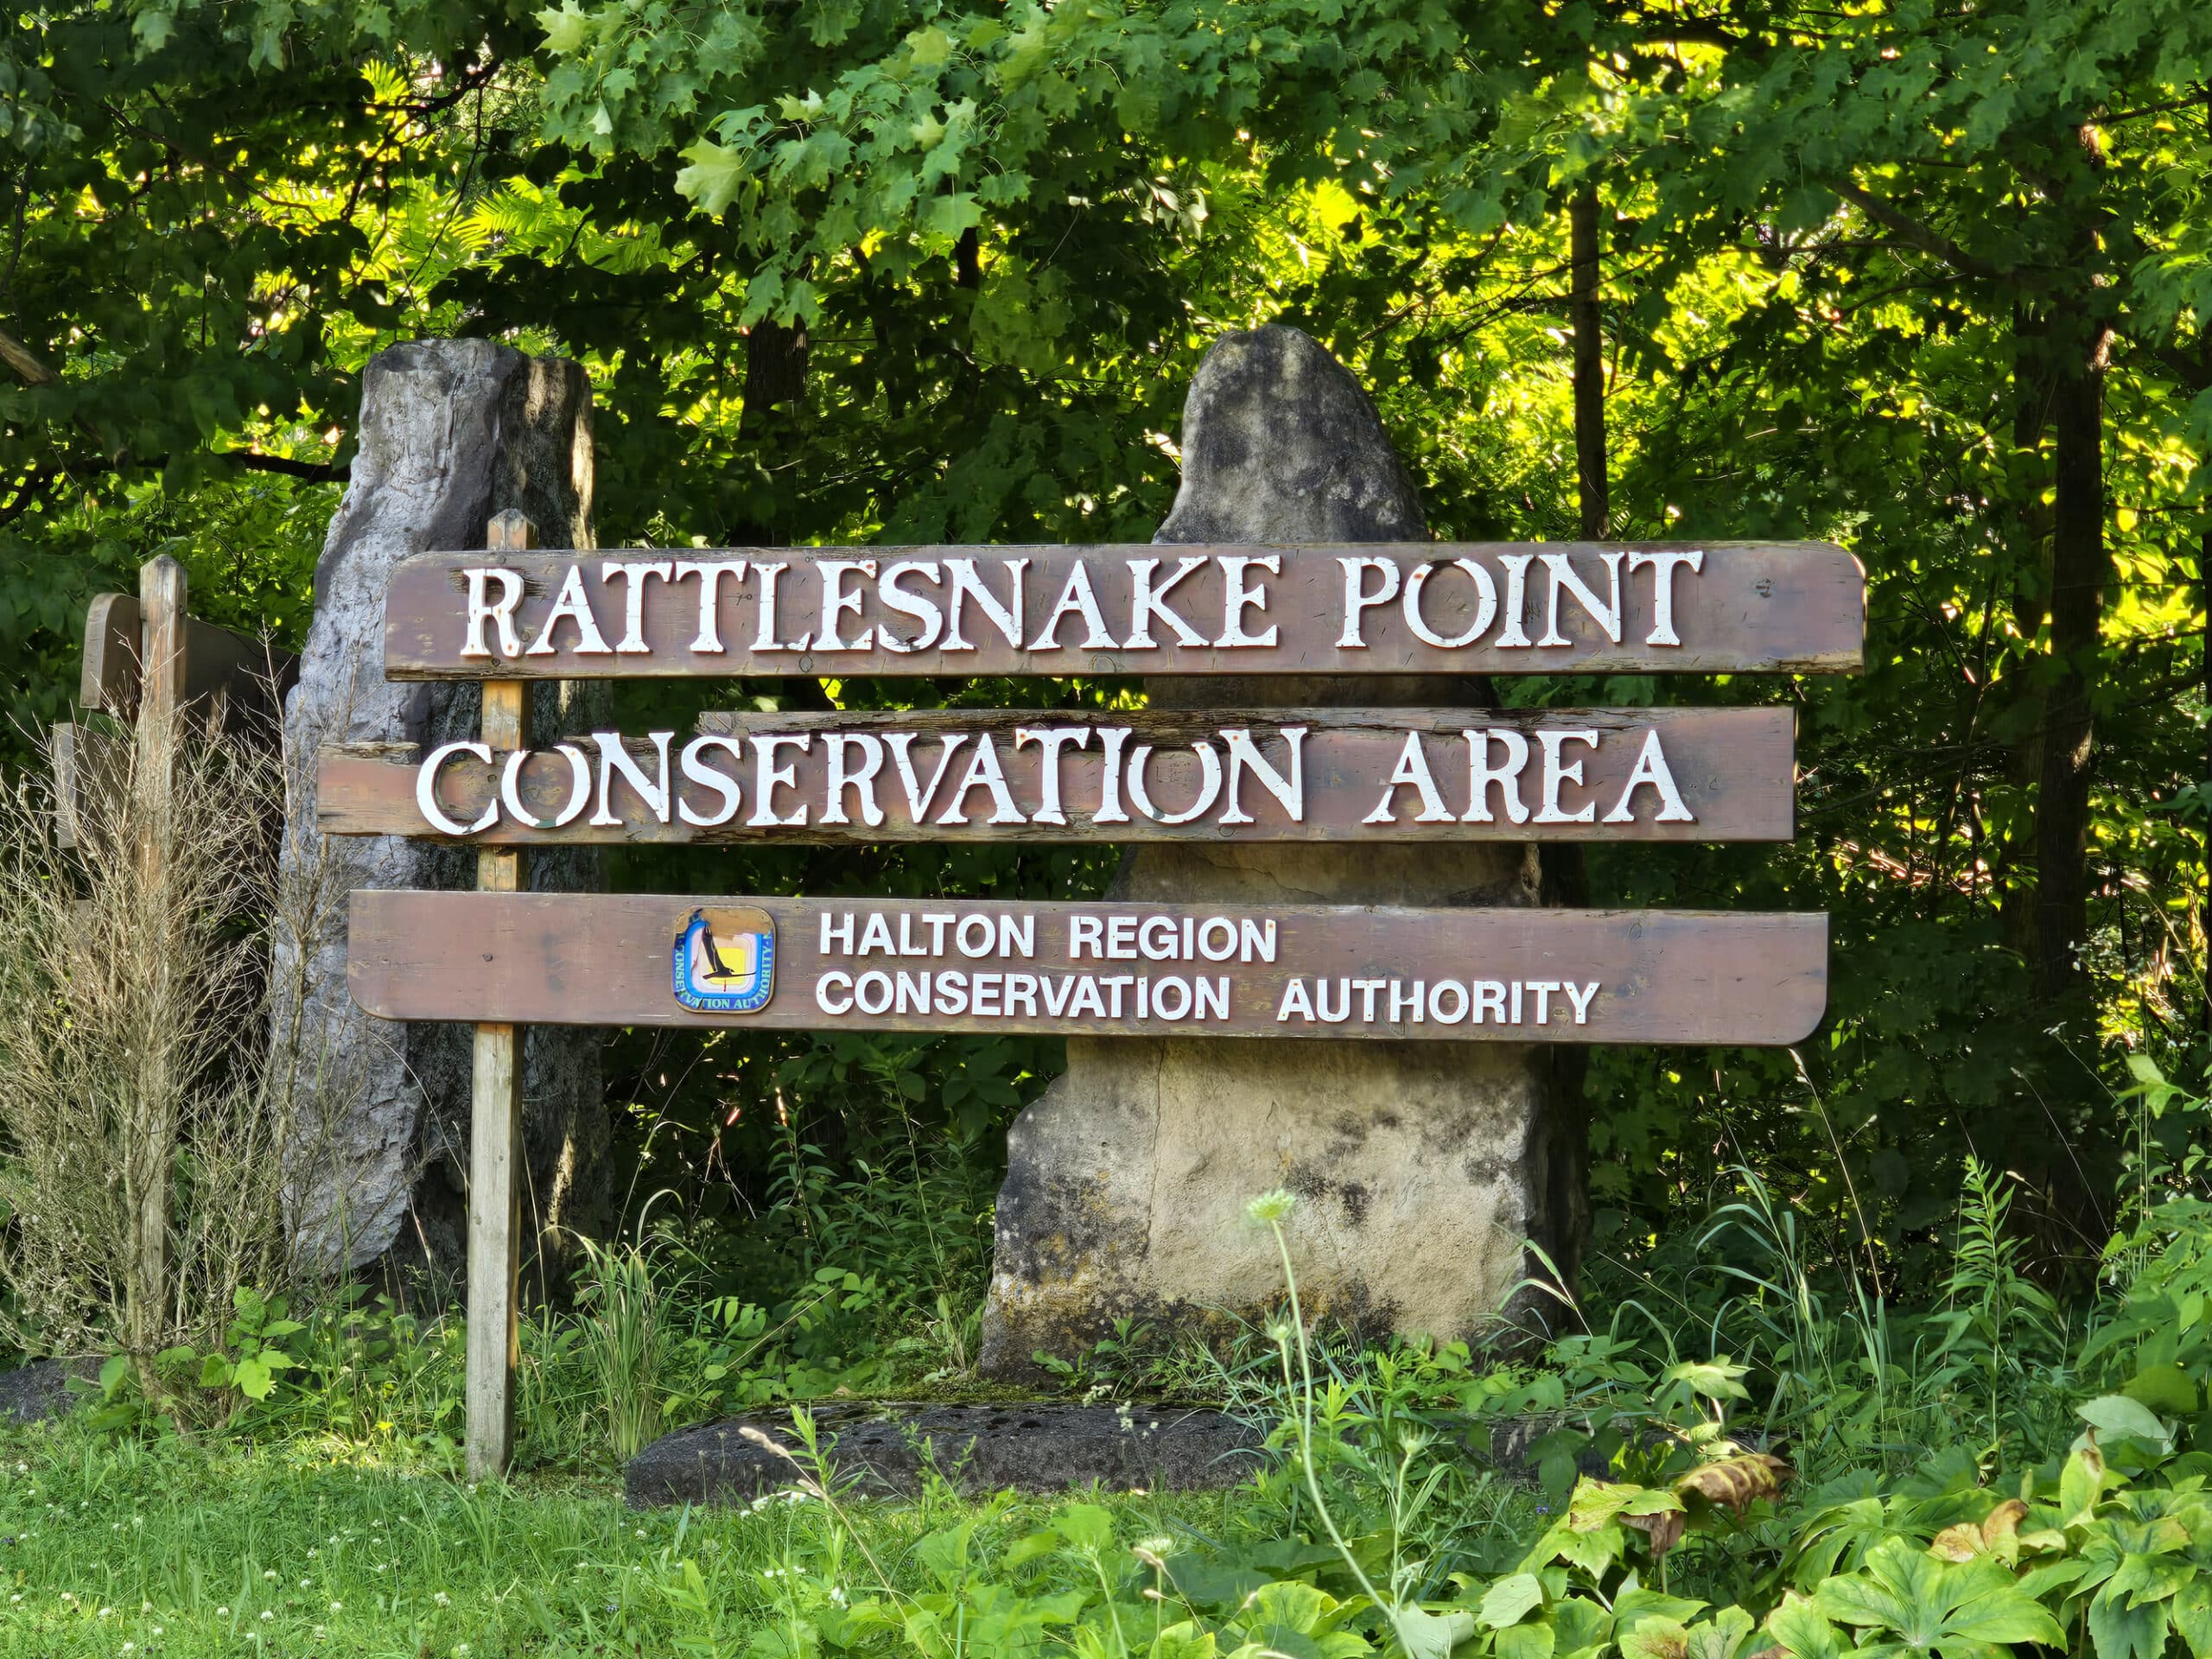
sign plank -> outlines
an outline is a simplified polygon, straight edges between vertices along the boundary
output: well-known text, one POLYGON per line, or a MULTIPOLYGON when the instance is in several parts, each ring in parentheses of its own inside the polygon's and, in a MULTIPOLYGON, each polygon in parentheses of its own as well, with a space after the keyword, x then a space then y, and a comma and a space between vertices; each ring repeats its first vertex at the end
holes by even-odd
MULTIPOLYGON (((221 696, 226 729, 259 734, 281 721, 283 697, 298 678, 298 658, 264 642, 193 617, 184 621, 185 681, 181 699, 188 706, 221 696)), ((141 694, 143 607, 136 595, 97 594, 88 607, 79 701, 84 708, 106 710, 127 721, 136 717, 141 694)))
POLYGON ((351 895, 349 985, 361 1007, 380 1018, 568 1024, 1147 1035, 1788 1045, 1814 1031, 1826 1004, 1827 917, 1792 913, 1047 903, 362 891, 351 895))
POLYGON ((1046 842, 1219 841, 1787 841, 1793 833, 1794 712, 1787 708, 1574 710, 930 711, 702 715, 696 736, 588 734, 543 751, 376 745, 325 748, 320 759, 319 827, 327 834, 444 837, 461 833, 484 845, 653 842, 875 842, 936 839, 1046 842))
POLYGON ((426 554, 398 565, 387 594, 386 672, 394 678, 1118 675, 1857 671, 1862 661, 1865 584, 1855 558, 1828 543, 1441 543, 1250 546, 950 546, 426 554))

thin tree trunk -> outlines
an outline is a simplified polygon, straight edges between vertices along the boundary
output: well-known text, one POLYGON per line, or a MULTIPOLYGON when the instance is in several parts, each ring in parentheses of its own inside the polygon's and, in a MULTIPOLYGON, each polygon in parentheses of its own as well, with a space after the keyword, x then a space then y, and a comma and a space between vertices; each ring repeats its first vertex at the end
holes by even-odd
POLYGON ((746 367, 740 431, 749 436, 764 432, 775 419, 787 416, 804 396, 810 346, 804 323, 788 325, 765 319, 753 326, 746 334, 746 367))
POLYGON ((1580 499, 1580 531, 1584 539, 1599 540, 1607 536, 1610 520, 1605 399, 1605 392, 1599 288, 1602 276, 1599 200, 1593 188, 1576 194, 1570 206, 1571 266, 1570 320, 1572 327, 1573 415, 1580 499))
POLYGON ((2101 333, 2087 359, 2068 365, 2057 381, 2054 396, 2055 487, 2049 606, 2051 669, 2044 709, 2035 835, 2037 884, 2031 961, 2037 997, 2045 1003, 2072 996, 2086 984, 2081 953, 2088 931, 2089 800, 2093 735, 2092 699, 2098 672, 2101 610, 2111 565, 2105 540, 2101 440, 2104 360, 2107 337, 2101 333))
MULTIPOLYGON (((2015 301, 2012 316, 2013 372, 2012 454, 2007 484, 2014 504, 2015 582, 2012 600, 2014 625, 2023 639, 2034 640, 2048 614, 2050 587, 2052 511, 2044 499, 2046 477, 2042 447, 2050 418, 2052 393, 2043 322, 2024 302, 2015 301)), ((2033 830, 2025 836, 2004 835, 1987 849, 1996 887, 2000 932, 2024 962, 2035 961, 2035 883, 2032 865, 2033 830)), ((2009 782, 2024 795, 2040 779, 2046 699, 2035 675, 2017 677, 2016 706, 2006 723, 2017 734, 2005 758, 2009 782)))
MULTIPOLYGON (((805 393, 810 346, 804 323, 785 325, 766 318, 752 326, 745 335, 745 376, 739 428, 740 442, 767 448, 771 436, 790 427, 805 393)), ((790 540, 780 501, 782 486, 767 466, 755 466, 754 479, 760 498, 750 516, 731 527, 735 543, 751 546, 783 545, 790 540)))
MULTIPOLYGON (((1610 527, 1603 322, 1599 295, 1603 274, 1598 199, 1593 188, 1580 192, 1569 204, 1573 404, 1581 537, 1602 541, 1610 527)), ((1554 1107, 1548 1166, 1550 1174, 1547 1212, 1554 1218, 1554 1261, 1567 1287, 1579 1273, 1580 1249, 1589 1230, 1587 1056, 1577 1045, 1559 1045, 1550 1057, 1554 1107)), ((1570 906, 1590 905, 1591 887, 1585 850, 1579 843, 1554 843, 1541 854, 1548 901, 1570 906)))
MULTIPOLYGON (((2212 523, 2201 532, 2198 557, 2198 582, 2201 605, 2204 612, 2202 636, 2201 700, 2204 711, 2212 715, 2212 523)), ((2212 811, 2209 811, 2203 832, 2204 888, 2198 905, 2198 934, 2201 941, 2212 942, 2212 811)), ((2207 720, 2202 773, 2206 787, 2212 790, 2212 718, 2207 720)), ((2208 1033, 2212 1033, 2212 977, 2199 986, 2203 998, 2204 1025, 2208 1033)))

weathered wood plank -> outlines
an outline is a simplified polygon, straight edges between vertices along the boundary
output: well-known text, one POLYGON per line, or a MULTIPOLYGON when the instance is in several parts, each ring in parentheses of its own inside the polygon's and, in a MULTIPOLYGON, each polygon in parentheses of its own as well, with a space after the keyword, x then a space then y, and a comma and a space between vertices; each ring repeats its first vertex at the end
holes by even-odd
POLYGON ((439 552, 407 560, 395 571, 387 602, 386 671, 393 679, 634 677, 1525 673, 1858 671, 1863 649, 1864 576, 1849 553, 1821 543, 1561 543, 1208 547, 1135 545, 627 550, 508 556, 439 552))
MULTIPOLYGON (((226 728, 234 732, 262 729, 280 719, 283 697, 297 678, 297 657, 232 630, 188 617, 184 622, 187 664, 182 703, 195 706, 220 696, 226 728)), ((109 594, 95 596, 88 608, 79 700, 83 708, 105 710, 127 721, 136 716, 141 692, 143 607, 135 596, 109 594)))
MULTIPOLYGON (((450 827, 493 821, 470 838, 483 845, 649 842, 872 842, 939 839, 1044 842, 1274 841, 1783 841, 1793 835, 1794 713, 1789 708, 1494 710, 1453 709, 1185 711, 942 710, 791 715, 709 713, 698 721, 703 742, 629 738, 621 748, 655 790, 651 802, 610 760, 616 737, 571 739, 573 756, 550 747, 516 762, 512 804, 501 793, 512 752, 449 753, 438 761, 429 798, 450 827), (685 773, 709 766, 738 788, 736 806, 722 789, 685 773), (1471 818, 1478 766, 1487 820, 1471 818), (1141 787, 1131 786, 1135 758, 1147 749, 1141 787), (1419 766, 1406 760, 1409 737, 1419 741, 1419 766), (760 779, 778 778, 764 804, 760 779), (546 828, 527 828, 514 806, 546 828)), ((450 832, 425 818, 420 798, 425 755, 410 747, 326 747, 320 759, 319 827, 327 834, 442 837, 450 832)))
POLYGON ((118 810, 121 791, 128 787, 130 770, 130 739, 111 732, 78 723, 59 722, 49 727, 48 753, 52 770, 54 792, 54 831, 57 845, 73 849, 86 842, 86 824, 118 810))
POLYGON ((1177 1036, 1249 1036, 1786 1045, 1815 1029, 1826 1002, 1827 917, 1816 914, 1116 904, 468 893, 362 890, 352 895, 349 984, 362 1007, 386 1019, 494 1019, 534 1023, 1177 1036))
MULTIPOLYGON (((519 1361, 520 1172, 522 1107, 521 1031, 510 1020, 477 1024, 473 1049, 470 1174, 467 1217, 468 1291, 466 1361, 466 1465, 471 1480, 503 1475, 511 1459, 514 1435, 513 1388, 519 1361)), ((483 684, 480 732, 484 741, 511 751, 529 744, 529 686, 522 681, 503 680, 483 684)), ((478 887, 486 892, 513 895, 524 886, 525 854, 514 849, 486 848, 479 853, 478 887)), ((531 526, 521 512, 509 509, 491 520, 486 545, 494 551, 522 551, 531 544, 531 526)))

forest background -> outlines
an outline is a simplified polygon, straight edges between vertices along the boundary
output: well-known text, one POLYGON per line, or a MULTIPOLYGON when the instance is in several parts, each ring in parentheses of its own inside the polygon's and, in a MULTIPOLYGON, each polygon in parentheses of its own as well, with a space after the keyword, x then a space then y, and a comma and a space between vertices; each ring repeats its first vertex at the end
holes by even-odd
MULTIPOLYGON (((1173 499, 1180 402, 1200 354, 1224 330, 1283 321, 1312 332, 1370 387, 1442 537, 1831 537, 1869 573, 1867 673, 1837 683, 1743 678, 1693 688, 1699 700, 1791 701, 1800 715, 1801 834, 1793 846, 1592 850, 1591 901, 1828 911, 1835 944, 1829 1020, 1799 1051, 1599 1052, 1588 1074, 1598 1260, 1631 1261, 1706 1210, 1712 1170, 1747 1165, 1890 1287, 1929 1283, 1970 1155, 2018 1178, 2014 1217, 2046 1273, 2095 1262, 2132 1122, 2113 1097, 2121 1050, 2194 1084, 2207 1064, 2208 555, 2212 553, 2212 10, 2180 0, 1662 5, 1394 1, 563 0, 557 9, 475 0, 83 0, 10 16, 0 72, 0 642, 15 759, 69 701, 85 602, 162 551, 188 566, 196 613, 297 645, 309 620, 314 562, 347 469, 362 363, 398 340, 468 334, 581 359, 594 382, 601 544, 1146 539, 1173 499)), ((1049 1040, 640 1033, 616 1038, 613 1099, 645 1194, 673 1190, 704 1235, 809 1177, 838 1180, 896 1150, 987 1207, 1006 1122, 1059 1067, 1049 1040)), ((1111 849, 920 847, 620 854, 623 887, 1089 897, 1111 875, 1111 849)), ((698 708, 1102 701, 1131 693, 1116 682, 782 683, 620 687, 625 727, 685 722, 698 708)), ((1663 703, 1682 693, 1663 678, 1513 682, 1515 702, 1663 703)), ((738 1229, 721 1264, 744 1287, 738 1229)))

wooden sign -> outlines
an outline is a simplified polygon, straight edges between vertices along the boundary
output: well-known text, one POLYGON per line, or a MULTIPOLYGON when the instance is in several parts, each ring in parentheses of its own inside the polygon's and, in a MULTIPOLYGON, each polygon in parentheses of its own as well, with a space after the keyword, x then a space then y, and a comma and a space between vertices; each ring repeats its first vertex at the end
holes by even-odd
POLYGON ((1857 671, 1863 654, 1863 575, 1852 556, 1826 543, 1166 545, 830 548, 424 555, 398 566, 387 594, 386 671, 394 679, 654 677, 1305 674, 1857 671))
POLYGON ((365 891, 351 895, 349 987, 363 1008, 383 1018, 529 1023, 1125 1035, 1789 1045, 1812 1033, 1826 1003, 1827 918, 1817 914, 1525 909, 1459 909, 788 899, 365 891))
MULTIPOLYGON (((188 706, 221 699, 223 721, 228 730, 257 734, 281 723, 284 696, 298 678, 297 658, 264 641, 189 616, 182 623, 185 664, 182 702, 188 706)), ((84 708, 108 711, 126 721, 135 718, 141 697, 147 609, 140 598, 110 593, 94 596, 87 610, 79 699, 84 708)))
POLYGON ((428 751, 383 746, 326 748, 320 761, 319 826, 325 833, 472 838, 483 845, 596 842, 877 842, 936 839, 1052 842, 1214 841, 1782 841, 1793 835, 1794 714, 1786 708, 1586 710, 933 711, 705 715, 696 734, 590 733, 537 751, 505 751, 461 741, 428 751))

